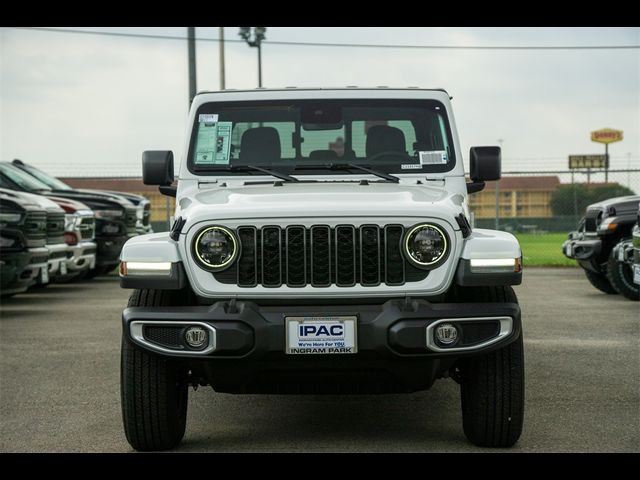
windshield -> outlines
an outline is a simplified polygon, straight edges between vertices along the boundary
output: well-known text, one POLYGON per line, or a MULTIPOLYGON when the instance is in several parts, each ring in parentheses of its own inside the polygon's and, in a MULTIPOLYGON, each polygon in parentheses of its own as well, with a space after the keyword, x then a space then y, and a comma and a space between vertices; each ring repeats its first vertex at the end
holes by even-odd
MULTIPOLYGON (((270 101, 203 104, 197 111, 191 138, 188 165, 191 172, 204 174, 208 171, 222 171, 229 174, 238 166, 247 165, 276 168, 294 174, 324 173, 327 166, 341 164, 353 164, 367 166, 388 173, 444 172, 452 169, 456 161, 449 124, 443 104, 433 100, 385 100, 270 101)), ((355 170, 339 169, 331 173, 352 174, 355 170)), ((247 170, 235 169, 242 174, 248 174, 247 170)), ((261 174, 258 170, 251 174, 261 174)))
POLYGON ((51 191, 50 187, 28 174, 15 167, 8 164, 0 164, 0 181, 3 186, 7 185, 7 188, 15 188, 14 185, 18 187, 19 189, 32 192, 33 191, 51 191))
POLYGON ((31 166, 26 165, 21 168, 24 172, 26 170, 29 174, 52 189, 57 190, 71 190, 72 188, 63 182, 58 179, 43 172, 31 166))

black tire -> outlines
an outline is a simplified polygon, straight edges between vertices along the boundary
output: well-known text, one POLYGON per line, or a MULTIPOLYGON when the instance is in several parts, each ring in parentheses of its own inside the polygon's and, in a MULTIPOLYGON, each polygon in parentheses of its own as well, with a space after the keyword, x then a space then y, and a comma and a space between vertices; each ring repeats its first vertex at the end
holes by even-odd
MULTIPOLYGON (((469 441, 478 446, 504 448, 514 446, 522 432, 524 416, 524 364, 523 337, 521 332, 519 337, 512 343, 500 349, 484 355, 464 358, 457 364, 460 372, 461 400, 464 432, 469 441)), ((517 303, 517 297, 510 286, 496 287, 470 287, 458 289, 457 298, 459 302, 500 302, 517 303)))
POLYGON ((606 275, 593 272, 588 270, 584 270, 585 274, 591 285, 600 291, 609 294, 615 294, 619 293, 613 288, 606 275))
POLYGON ((633 271, 631 266, 627 263, 617 260, 614 255, 615 249, 613 249, 609 256, 607 271, 607 278, 613 288, 619 293, 628 299, 636 301, 640 301, 640 285, 635 284, 633 281, 633 271))
MULTIPOLYGON (((185 433, 188 397, 187 369, 179 362, 155 355, 138 348, 123 335, 121 359, 121 400, 123 421, 126 437, 131 446, 138 451, 164 450, 176 447, 182 439, 185 433)), ((128 306, 167 306, 184 304, 185 296, 181 296, 182 291, 136 290, 131 295, 128 306)))

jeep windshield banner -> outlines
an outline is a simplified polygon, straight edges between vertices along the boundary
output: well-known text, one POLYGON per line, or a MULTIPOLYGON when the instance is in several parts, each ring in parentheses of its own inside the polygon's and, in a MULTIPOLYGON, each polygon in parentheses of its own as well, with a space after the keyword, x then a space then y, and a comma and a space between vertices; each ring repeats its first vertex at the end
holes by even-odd
MULTIPOLYGON (((189 167, 203 173, 209 169, 218 170, 218 166, 272 166, 299 174, 326 172, 327 165, 355 163, 391 173, 445 172, 454 167, 455 156, 449 123, 444 106, 436 100, 313 100, 210 103, 202 105, 197 112, 189 156, 189 167)), ((343 169, 342 174, 353 173, 343 169)))

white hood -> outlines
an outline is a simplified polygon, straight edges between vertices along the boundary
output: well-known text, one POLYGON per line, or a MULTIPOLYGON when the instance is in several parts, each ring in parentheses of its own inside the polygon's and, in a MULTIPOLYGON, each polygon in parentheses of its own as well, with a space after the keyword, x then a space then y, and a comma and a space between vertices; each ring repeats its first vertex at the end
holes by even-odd
POLYGON ((281 187, 271 183, 260 185, 250 185, 223 187, 216 185, 206 186, 182 193, 176 214, 187 219, 187 227, 202 221, 222 221, 226 219, 242 219, 335 217, 422 217, 441 218, 450 222, 463 211, 463 196, 438 187, 388 183, 372 183, 365 185, 344 182, 292 183, 283 182, 281 187))

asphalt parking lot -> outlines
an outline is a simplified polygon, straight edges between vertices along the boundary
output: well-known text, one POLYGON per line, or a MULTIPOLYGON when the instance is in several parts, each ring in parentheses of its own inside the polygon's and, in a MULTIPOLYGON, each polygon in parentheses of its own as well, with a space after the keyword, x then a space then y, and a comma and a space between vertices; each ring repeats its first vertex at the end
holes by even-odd
MULTIPOLYGON (((124 437, 120 415, 119 378, 120 314, 130 292, 120 289, 116 277, 102 277, 82 284, 58 285, 2 301, 0 308, 0 452, 132 452, 124 437)), ((523 311, 526 360, 526 414, 524 432, 513 452, 639 452, 640 444, 640 306, 619 296, 604 295, 590 286, 580 269, 530 269, 526 270, 523 285, 516 288, 523 311)), ((468 443, 462 432, 458 387, 452 380, 439 380, 431 391, 407 395, 359 396, 238 396, 214 393, 209 387, 190 392, 187 432, 178 451, 363 452, 456 452, 481 450, 468 443)))

